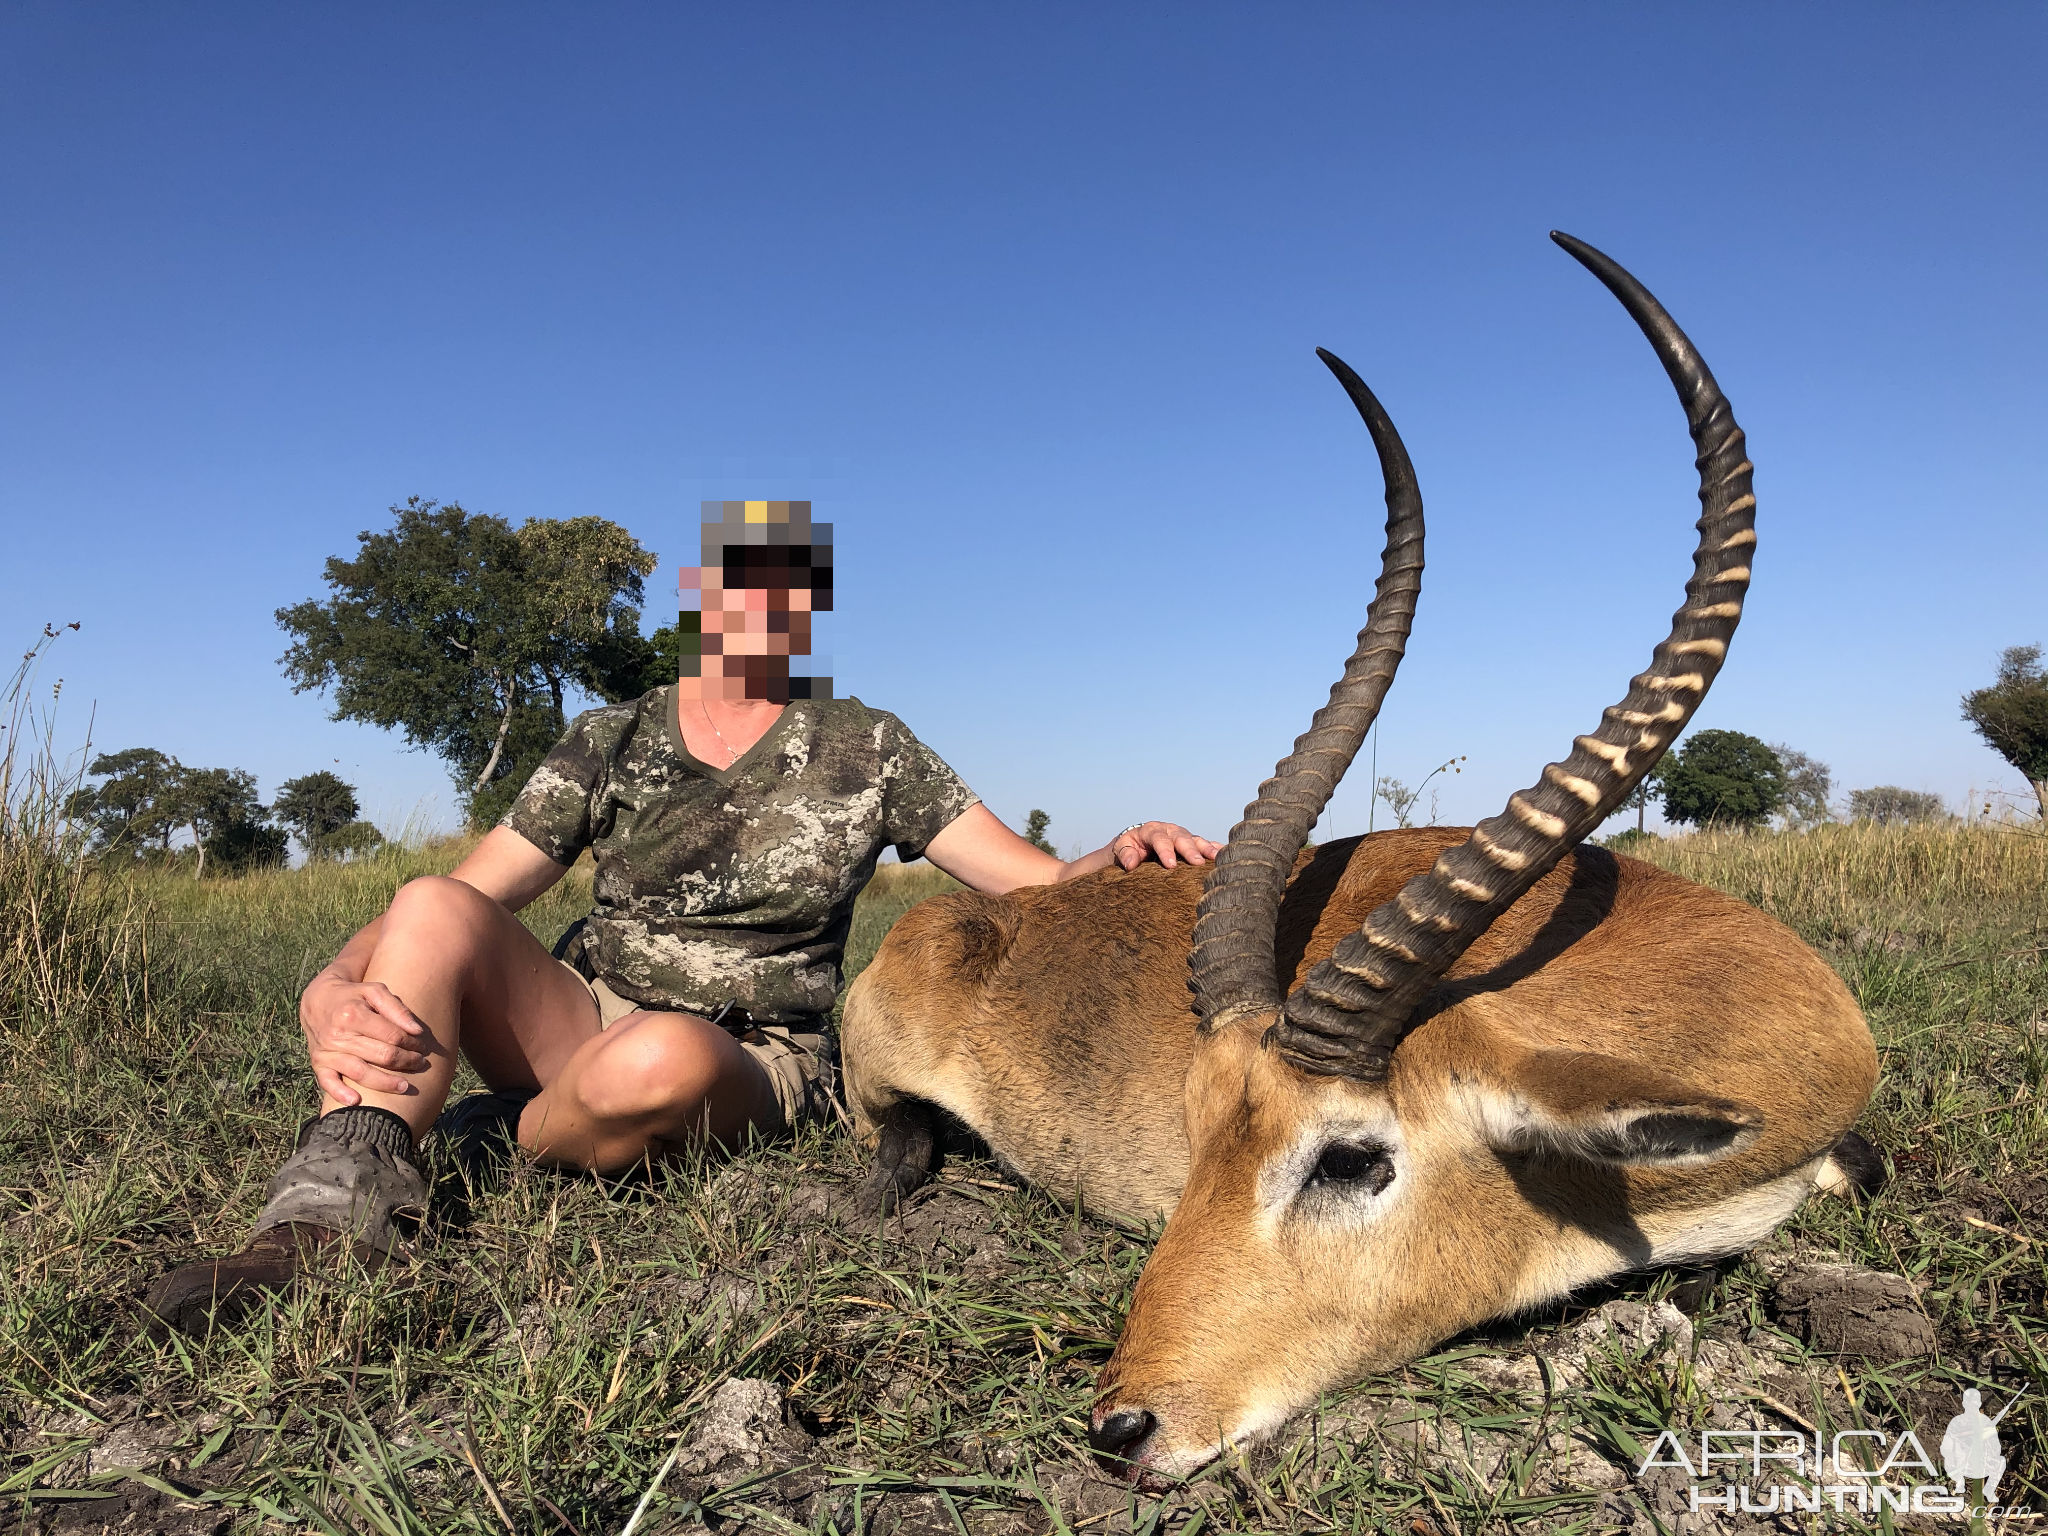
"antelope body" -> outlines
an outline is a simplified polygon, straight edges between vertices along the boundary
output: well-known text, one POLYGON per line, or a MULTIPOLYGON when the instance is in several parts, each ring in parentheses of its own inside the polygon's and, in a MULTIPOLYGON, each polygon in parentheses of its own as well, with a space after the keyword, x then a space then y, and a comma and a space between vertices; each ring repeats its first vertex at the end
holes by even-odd
POLYGON ((1655 764, 1704 696, 1739 617, 1755 535, 1741 433, 1691 344, 1635 280, 1589 247, 1555 236, 1621 298, 1667 364, 1700 449, 1702 536, 1685 607, 1626 699, 1535 785, 1477 828, 1396 831, 1300 850, 1371 722, 1403 648, 1421 565, 1421 504, 1400 439, 1362 381, 1325 353, 1373 433, 1388 486, 1388 546, 1377 596, 1343 681, 1233 833, 1213 872, 1145 866, 998 897, 961 893, 923 903, 901 919, 848 997, 842 1041, 856 1129, 879 1143, 870 1199, 889 1205, 930 1175, 935 1109, 957 1116, 1032 1183, 1120 1218, 1169 1217, 1101 1383, 1090 1436, 1099 1451, 1148 1483, 1189 1473, 1229 1445, 1259 1437, 1326 1390, 1414 1357, 1450 1334, 1632 1268, 1739 1252, 1769 1233, 1811 1191, 1875 1084, 1876 1056, 1858 1009, 1834 973, 1785 928, 1744 904, 1634 860, 1578 846, 1655 764))

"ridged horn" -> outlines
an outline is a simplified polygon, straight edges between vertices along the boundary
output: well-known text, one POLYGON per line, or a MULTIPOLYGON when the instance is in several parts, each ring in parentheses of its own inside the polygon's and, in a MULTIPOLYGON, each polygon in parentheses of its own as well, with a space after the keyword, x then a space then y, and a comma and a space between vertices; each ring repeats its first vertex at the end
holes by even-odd
POLYGON ((1720 669, 1742 610, 1755 542, 1751 471, 1741 430, 1711 373, 1683 332, 1641 284, 1602 252, 1555 231, 1550 237, 1592 272, 1613 293, 1647 336, 1677 389, 1697 451, 1701 513, 1693 574, 1667 637, 1621 703, 1606 710, 1597 731, 1578 738, 1565 761, 1548 765, 1535 785, 1510 797, 1504 813, 1479 823, 1470 837, 1367 916, 1360 931, 1341 940, 1289 997, 1269 1041, 1306 1072, 1374 1080, 1384 1078, 1395 1046, 1424 994, 1496 918, 1621 805, 1684 728, 1720 669))
POLYGON ((1372 392, 1346 363, 1320 347, 1317 354, 1344 387, 1371 434, 1381 465, 1388 513, 1381 575, 1353 654, 1322 708, 1234 827, 1206 882, 1194 933, 1190 982, 1205 1028, 1215 1028, 1247 1010, 1279 1008, 1283 995, 1274 967, 1278 907, 1295 858, 1371 727, 1401 659, 1412 623, 1423 564, 1424 525, 1421 499, 1411 461, 1390 419, 1372 392))

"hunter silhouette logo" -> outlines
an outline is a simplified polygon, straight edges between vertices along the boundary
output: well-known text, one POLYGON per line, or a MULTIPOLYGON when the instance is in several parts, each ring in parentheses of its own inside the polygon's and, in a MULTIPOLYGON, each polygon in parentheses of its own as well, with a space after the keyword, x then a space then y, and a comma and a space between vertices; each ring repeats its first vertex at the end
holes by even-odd
POLYGON ((1980 1411, 1981 1395, 1977 1389, 1967 1389, 1962 1396, 1963 1411, 1951 1420, 1941 1440, 1940 1452, 1944 1469, 1952 1480, 1956 1494, 1962 1494, 1967 1480, 1984 1479, 1983 1496, 1986 1503, 1993 1503, 2006 1463, 2000 1449, 1997 1427, 2018 1397, 2009 1400, 1996 1417, 1988 1418, 1980 1411))

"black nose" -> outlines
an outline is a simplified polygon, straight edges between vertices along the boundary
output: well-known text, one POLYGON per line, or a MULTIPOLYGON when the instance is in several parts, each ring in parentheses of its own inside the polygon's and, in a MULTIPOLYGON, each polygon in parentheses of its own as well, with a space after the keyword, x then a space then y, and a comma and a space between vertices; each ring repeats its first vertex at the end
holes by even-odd
POLYGON ((1156 1428, 1156 1420, 1149 1411, 1133 1408, 1123 1408, 1112 1412, 1091 1428, 1088 1441, 1099 1458, 1114 1471, 1125 1471, 1130 1457, 1156 1428))

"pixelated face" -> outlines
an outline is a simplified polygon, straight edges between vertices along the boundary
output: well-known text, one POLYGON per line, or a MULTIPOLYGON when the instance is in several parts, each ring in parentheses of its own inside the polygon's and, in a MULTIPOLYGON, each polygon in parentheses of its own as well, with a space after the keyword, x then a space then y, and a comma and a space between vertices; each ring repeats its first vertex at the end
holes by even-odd
MULTIPOLYGON (((696 655, 758 659, 744 668, 747 697, 777 697, 777 679, 787 677, 787 658, 812 654, 812 614, 832 610, 832 525, 811 523, 809 502, 705 502, 702 536, 704 564, 681 570, 681 628, 685 637, 684 676, 702 675, 702 661, 692 661, 690 638, 694 632, 696 655)), ((807 697, 829 697, 829 679, 810 680, 807 697)))
POLYGON ((786 571, 763 585, 728 586, 725 567, 684 568, 682 575, 683 588, 699 592, 699 627, 703 655, 809 655, 814 592, 807 586, 789 587, 786 571))

